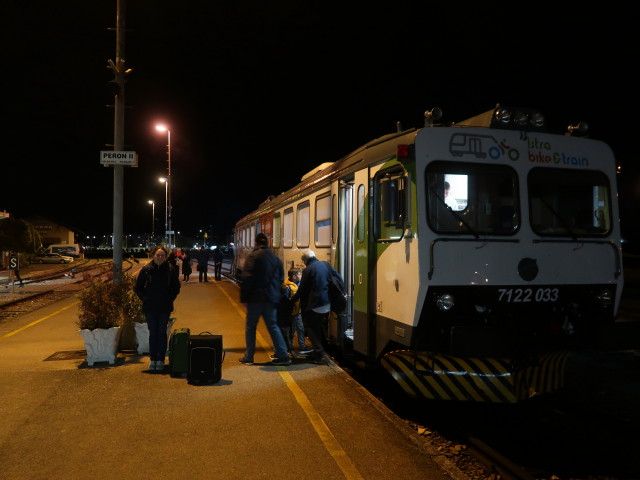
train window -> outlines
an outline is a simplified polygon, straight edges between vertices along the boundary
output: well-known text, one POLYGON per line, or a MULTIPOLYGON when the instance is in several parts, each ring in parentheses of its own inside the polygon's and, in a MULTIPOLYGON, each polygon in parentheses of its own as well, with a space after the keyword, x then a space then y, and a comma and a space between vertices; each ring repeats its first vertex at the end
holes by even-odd
POLYGON ((493 235, 512 235, 520 228, 520 209, 517 173, 509 166, 439 161, 429 164, 426 173, 427 220, 430 226, 436 232, 450 234, 493 235))
POLYGON ((293 212, 293 208, 289 208, 284 211, 283 222, 283 246, 286 248, 292 248, 293 244, 293 219, 294 217, 293 212))
POLYGON ((360 242, 364 242, 365 238, 365 200, 364 185, 358 185, 357 196, 357 229, 356 227, 357 235, 357 240, 360 242))
POLYGON ((407 220, 407 201, 408 187, 407 176, 402 168, 395 168, 393 169, 380 172, 374 177, 375 195, 375 209, 374 230, 376 239, 383 241, 401 240, 407 220))
POLYGON ((329 247, 331 242, 331 198, 329 193, 316 199, 315 216, 315 247, 329 247))
POLYGON ((296 247, 303 248, 309 247, 310 233, 310 203, 307 201, 298 205, 296 223, 296 247))
POLYGON ((580 236, 606 236, 612 230, 612 222, 609 181, 604 173, 596 171, 562 169, 538 167, 531 170, 528 177, 530 218, 533 230, 539 235, 571 237, 580 236))
POLYGON ((273 219, 272 246, 275 248, 279 248, 281 239, 281 218, 280 213, 274 213, 273 219))

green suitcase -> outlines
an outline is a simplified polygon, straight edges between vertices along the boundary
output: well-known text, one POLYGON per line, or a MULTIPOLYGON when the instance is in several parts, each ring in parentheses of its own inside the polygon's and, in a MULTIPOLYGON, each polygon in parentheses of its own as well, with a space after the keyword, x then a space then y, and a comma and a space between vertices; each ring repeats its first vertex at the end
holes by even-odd
POLYGON ((186 376, 188 370, 190 328, 178 328, 171 333, 169 341, 169 361, 170 373, 172 377, 182 376, 186 376))

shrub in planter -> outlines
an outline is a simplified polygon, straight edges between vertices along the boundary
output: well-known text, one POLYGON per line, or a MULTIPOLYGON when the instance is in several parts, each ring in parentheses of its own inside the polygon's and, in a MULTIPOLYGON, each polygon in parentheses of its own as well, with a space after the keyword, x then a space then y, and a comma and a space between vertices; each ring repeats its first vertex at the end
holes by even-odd
POLYGON ((77 325, 82 330, 104 329, 121 326, 123 322, 122 308, 120 302, 121 294, 117 291, 120 289, 119 285, 113 283, 111 278, 94 278, 90 282, 87 288, 83 289, 78 295, 80 301, 77 325))
POLYGON ((135 279, 129 274, 125 273, 120 283, 114 283, 111 276, 91 280, 89 286, 79 293, 80 304, 79 309, 79 317, 77 323, 81 330, 90 330, 120 327, 119 345, 124 348, 135 348, 135 333, 133 325, 137 322, 144 322, 145 318, 142 312, 142 303, 133 290, 135 279))

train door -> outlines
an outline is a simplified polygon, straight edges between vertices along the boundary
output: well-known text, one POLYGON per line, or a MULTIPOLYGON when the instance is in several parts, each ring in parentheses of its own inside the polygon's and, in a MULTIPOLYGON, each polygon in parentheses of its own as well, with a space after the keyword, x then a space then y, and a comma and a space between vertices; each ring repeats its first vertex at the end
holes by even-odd
POLYGON ((367 168, 354 173, 354 189, 353 214, 351 230, 353 238, 353 347, 356 352, 366 355, 370 353, 370 341, 371 329, 369 313, 369 223, 368 219, 369 213, 369 173, 367 168))
POLYGON ((332 195, 337 199, 332 202, 332 245, 335 250, 334 259, 334 265, 343 278, 348 294, 347 310, 339 317, 330 315, 330 336, 334 337, 339 347, 344 350, 346 348, 351 349, 353 340, 353 288, 354 284, 353 273, 353 237, 354 189, 353 178, 345 178, 332 186, 332 195))

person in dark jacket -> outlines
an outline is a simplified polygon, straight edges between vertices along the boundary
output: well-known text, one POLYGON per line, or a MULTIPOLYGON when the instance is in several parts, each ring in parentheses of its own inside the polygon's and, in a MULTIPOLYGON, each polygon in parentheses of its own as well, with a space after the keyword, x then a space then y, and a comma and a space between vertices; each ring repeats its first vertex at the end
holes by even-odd
POLYGON ((246 351, 240 362, 248 365, 253 364, 255 351, 256 329, 260 316, 262 316, 273 342, 276 356, 272 361, 272 365, 289 365, 291 361, 288 354, 285 342, 277 322, 277 307, 281 297, 281 285, 284 280, 284 271, 282 261, 268 248, 268 238, 262 232, 256 236, 254 250, 250 253, 245 262, 241 278, 242 282, 240 288, 240 301, 247 304, 245 331, 246 351))
POLYGON ((185 283, 189 282, 191 273, 192 273, 191 258, 188 252, 185 252, 182 257, 182 264, 181 269, 182 267, 183 281, 185 283))
POLYGON ((167 261, 168 253, 164 247, 159 246, 154 248, 151 261, 141 269, 136 281, 134 291, 142 302, 142 309, 145 315, 149 331, 150 364, 148 370, 163 371, 167 346, 167 327, 170 315, 174 308, 173 303, 180 291, 179 273, 175 267, 167 261))
POLYGON ((216 281, 221 281, 221 274, 223 255, 221 250, 218 246, 213 250, 214 272, 216 281))
POLYGON ((301 257, 306 266, 302 272, 302 276, 298 290, 293 298, 300 299, 303 323, 308 337, 313 347, 313 354, 309 356, 313 362, 319 364, 328 364, 328 359, 323 345, 324 333, 324 325, 327 321, 330 310, 329 287, 329 277, 330 267, 326 262, 318 261, 313 250, 306 250, 301 257))
POLYGON ((201 246, 197 254, 197 263, 198 261, 197 269, 199 273, 199 282, 208 282, 208 278, 207 276, 209 255, 207 251, 204 246, 201 246))

